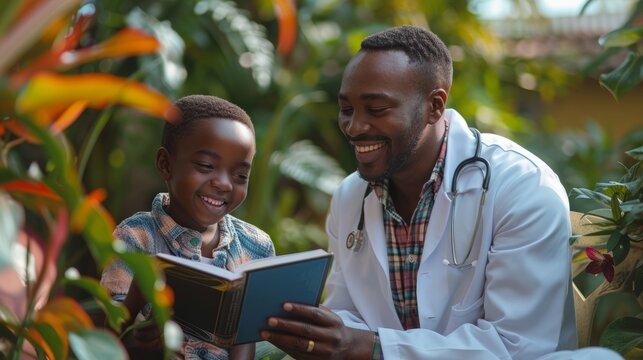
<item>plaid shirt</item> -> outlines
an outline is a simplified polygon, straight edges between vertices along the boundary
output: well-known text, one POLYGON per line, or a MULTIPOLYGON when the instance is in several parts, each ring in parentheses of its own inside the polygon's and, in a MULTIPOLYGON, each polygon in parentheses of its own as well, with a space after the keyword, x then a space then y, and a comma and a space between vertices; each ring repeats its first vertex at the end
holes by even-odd
MULTIPOLYGON (((209 258, 201 255, 201 235, 198 231, 180 226, 165 212, 164 207, 169 204, 169 195, 161 192, 153 200, 151 212, 139 212, 121 222, 114 231, 113 235, 125 243, 129 250, 144 252, 149 254, 168 253, 230 270, 247 261, 275 255, 274 245, 268 235, 256 227, 227 214, 219 223, 219 243, 209 258)), ((101 283, 108 289, 114 300, 123 301, 127 294, 132 278, 132 271, 121 261, 116 261, 107 267, 102 274, 101 283)), ((187 336, 179 354, 180 358, 191 359, 228 359, 228 351, 187 336)), ((145 318, 149 317, 149 306, 142 311, 145 318)))
POLYGON ((445 119, 445 132, 438 158, 428 181, 424 184, 419 201, 411 220, 411 224, 407 225, 395 209, 389 190, 389 179, 371 184, 384 208, 383 218, 387 242, 387 252, 389 265, 390 283, 393 296, 393 302, 399 318, 404 329, 420 328, 417 304, 416 291, 417 273, 422 255, 426 230, 434 202, 434 196, 442 183, 447 144, 448 123, 445 119))

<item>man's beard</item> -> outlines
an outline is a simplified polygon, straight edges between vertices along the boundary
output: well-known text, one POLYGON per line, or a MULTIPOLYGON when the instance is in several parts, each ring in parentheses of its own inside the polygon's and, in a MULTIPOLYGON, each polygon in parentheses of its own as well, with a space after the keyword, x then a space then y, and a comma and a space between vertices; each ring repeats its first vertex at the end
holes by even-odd
POLYGON ((381 182, 392 177, 396 173, 400 170, 406 167, 417 150, 416 148, 422 135, 423 125, 422 127, 421 115, 418 110, 413 121, 413 126, 408 133, 398 137, 398 139, 406 138, 410 139, 407 145, 402 152, 397 155, 391 162, 388 168, 380 176, 369 177, 365 176, 360 172, 358 171, 359 176, 366 181, 371 182, 381 182))

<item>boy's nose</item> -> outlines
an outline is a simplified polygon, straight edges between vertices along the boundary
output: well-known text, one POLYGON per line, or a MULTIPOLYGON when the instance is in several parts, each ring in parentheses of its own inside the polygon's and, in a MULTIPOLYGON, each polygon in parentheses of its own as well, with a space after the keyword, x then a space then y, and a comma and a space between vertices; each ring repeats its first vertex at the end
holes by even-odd
POLYGON ((210 185, 220 191, 231 191, 232 189, 232 185, 230 177, 226 174, 222 174, 217 174, 210 179, 210 185))

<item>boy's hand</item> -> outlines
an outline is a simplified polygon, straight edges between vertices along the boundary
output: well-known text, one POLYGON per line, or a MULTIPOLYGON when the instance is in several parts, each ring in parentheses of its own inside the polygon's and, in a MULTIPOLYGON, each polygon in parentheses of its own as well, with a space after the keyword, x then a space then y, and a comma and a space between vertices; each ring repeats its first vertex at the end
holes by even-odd
POLYGON ((272 317, 268 319, 268 325, 270 329, 261 332, 262 337, 287 353, 297 359, 370 359, 373 347, 374 333, 369 331, 351 328, 344 326, 342 319, 329 309, 322 306, 316 307, 307 305, 291 303, 285 303, 283 308, 288 312, 299 317, 304 320, 297 320, 272 317))

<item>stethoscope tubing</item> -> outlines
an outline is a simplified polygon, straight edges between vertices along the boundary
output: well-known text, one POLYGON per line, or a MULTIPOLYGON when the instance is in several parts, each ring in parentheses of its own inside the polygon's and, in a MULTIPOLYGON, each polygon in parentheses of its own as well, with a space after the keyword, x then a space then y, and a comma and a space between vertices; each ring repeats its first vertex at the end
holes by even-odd
MULTIPOLYGON (((476 235, 481 223, 481 216, 490 180, 490 166, 488 161, 484 158, 480 156, 481 146, 481 136, 479 131, 474 128, 470 128, 476 140, 476 148, 473 156, 460 162, 454 171, 451 186, 452 199, 450 209, 450 240, 452 255, 452 261, 450 262, 445 259, 444 263, 454 268, 461 269, 469 268, 476 265, 476 260, 466 263, 471 253, 476 235), (475 163, 479 163, 483 165, 484 169, 481 198, 477 210, 476 221, 474 227, 474 232, 470 241, 466 255, 462 263, 458 263, 454 238, 455 226, 455 210, 457 199, 457 180, 460 173, 465 167, 475 163)), ((362 201, 361 211, 357 229, 352 232, 348 235, 346 245, 348 249, 358 251, 361 246, 355 247, 355 241, 348 241, 352 237, 355 239, 363 236, 364 220, 364 210, 365 200, 372 190, 371 186, 367 184, 362 201)))

